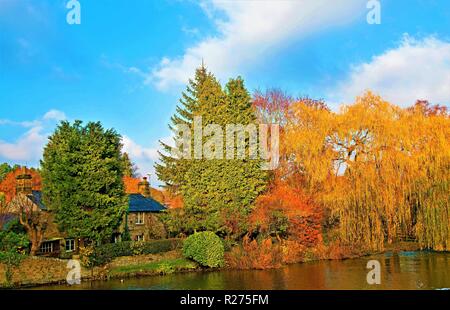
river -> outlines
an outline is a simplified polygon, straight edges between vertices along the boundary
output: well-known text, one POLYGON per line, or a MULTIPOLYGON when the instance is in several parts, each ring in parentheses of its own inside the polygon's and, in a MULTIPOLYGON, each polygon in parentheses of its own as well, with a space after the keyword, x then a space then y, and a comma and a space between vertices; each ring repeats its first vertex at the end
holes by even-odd
POLYGON ((264 270, 248 270, 242 271, 230 270, 211 272, 201 272, 179 273, 160 276, 152 276, 120 280, 83 282, 79 285, 70 286, 64 285, 41 286, 36 289, 96 289, 145 290, 149 289, 158 290, 176 289, 187 290, 207 289, 254 290, 265 289, 286 290, 306 290, 310 289, 319 290, 342 289, 450 289, 450 253, 418 252, 402 252, 396 253, 388 252, 388 253, 347 260, 320 261, 290 265, 280 269, 264 270), (366 278, 369 271, 366 267, 368 260, 378 260, 381 267, 381 284, 368 285, 366 278))

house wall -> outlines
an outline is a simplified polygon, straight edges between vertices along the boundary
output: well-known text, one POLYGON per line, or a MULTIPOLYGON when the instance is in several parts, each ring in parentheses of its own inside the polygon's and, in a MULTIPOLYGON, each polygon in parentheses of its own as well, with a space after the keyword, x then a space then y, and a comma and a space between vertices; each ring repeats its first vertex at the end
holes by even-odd
POLYGON ((137 212, 130 212, 128 215, 128 226, 132 240, 136 240, 138 235, 144 235, 144 240, 157 239, 165 238, 167 234, 165 230, 164 226, 160 220, 159 221, 158 215, 150 212, 144 212, 144 224, 136 224, 138 215, 137 216, 137 212))

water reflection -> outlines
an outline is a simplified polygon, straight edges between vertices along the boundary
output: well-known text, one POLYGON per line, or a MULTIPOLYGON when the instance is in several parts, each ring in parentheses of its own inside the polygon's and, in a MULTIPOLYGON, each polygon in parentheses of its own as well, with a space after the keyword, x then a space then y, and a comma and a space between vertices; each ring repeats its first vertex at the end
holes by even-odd
POLYGON ((266 289, 282 290, 286 289, 295 290, 299 289, 303 290, 314 289, 324 290, 331 289, 433 289, 450 287, 450 253, 414 252, 402 252, 400 253, 390 253, 340 261, 323 261, 292 265, 280 269, 266 270, 231 271, 188 273, 132 279, 103 281, 84 282, 80 285, 72 287, 66 286, 54 286, 40 287, 40 289, 157 289, 187 289, 191 290, 208 289, 232 289, 242 290, 249 289, 253 290, 266 289), (367 272, 366 265, 369 260, 379 260, 381 267, 381 285, 369 285, 366 281, 367 272))

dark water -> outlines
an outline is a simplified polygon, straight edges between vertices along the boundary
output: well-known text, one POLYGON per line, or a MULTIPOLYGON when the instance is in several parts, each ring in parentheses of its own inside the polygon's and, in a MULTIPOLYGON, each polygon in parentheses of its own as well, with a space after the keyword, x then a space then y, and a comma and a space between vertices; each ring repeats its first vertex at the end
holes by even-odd
POLYGON ((114 289, 129 290, 152 289, 236 289, 240 290, 251 289, 300 290, 315 289, 323 290, 332 289, 437 289, 450 288, 450 253, 414 252, 400 252, 375 255, 362 258, 339 261, 322 261, 291 265, 280 269, 268 270, 197 272, 146 277, 131 279, 103 281, 86 282, 70 287, 65 285, 40 287, 39 289, 114 289), (381 267, 381 285, 368 285, 366 278, 369 271, 366 267, 368 260, 379 260, 381 267))

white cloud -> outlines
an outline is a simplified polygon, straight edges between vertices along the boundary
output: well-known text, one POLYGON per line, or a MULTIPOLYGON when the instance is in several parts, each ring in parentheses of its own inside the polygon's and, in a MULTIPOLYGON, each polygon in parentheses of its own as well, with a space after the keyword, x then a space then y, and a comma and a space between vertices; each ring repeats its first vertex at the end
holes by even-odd
POLYGON ((147 148, 140 145, 135 142, 130 138, 128 136, 124 135, 122 140, 124 153, 125 152, 127 152, 130 156, 131 157, 136 160, 138 159, 143 160, 156 160, 158 157, 157 148, 147 148))
POLYGON ((45 120, 54 120, 59 121, 66 120, 67 118, 64 112, 57 110, 52 109, 45 114, 43 118, 45 120))
POLYGON ((409 106, 419 99, 425 99, 436 104, 450 104, 450 42, 445 42, 433 37, 417 40, 405 35, 399 46, 372 58, 370 62, 356 65, 352 67, 348 78, 340 83, 328 96, 331 102, 349 103, 354 101, 355 97, 370 89, 392 103, 402 106, 409 106))
POLYGON ((153 69, 147 77, 160 89, 165 89, 176 83, 185 83, 199 65, 203 58, 211 72, 219 73, 219 78, 232 76, 242 72, 257 62, 263 60, 289 40, 300 38, 315 31, 349 22, 366 12, 366 0, 343 0, 339 1, 319 0, 246 1, 230 1, 210 0, 201 2, 201 6, 209 17, 215 22, 218 35, 207 38, 188 48, 182 56, 173 59, 163 58, 158 67, 153 69), (225 15, 225 19, 218 17, 225 15))
POLYGON ((54 129, 54 125, 55 121, 66 119, 65 113, 57 110, 51 110, 46 113, 39 120, 17 122, 5 119, 0 120, 0 125, 17 126, 27 128, 26 132, 13 142, 4 141, 0 139, 0 159, 4 159, 18 164, 37 165, 42 155, 43 150, 50 132, 54 129))
MULTIPOLYGON (((152 176, 153 183, 152 186, 156 186, 161 185, 161 182, 157 180, 154 165, 159 159, 158 149, 160 151, 159 142, 157 147, 149 147, 143 146, 137 143, 128 136, 124 135, 122 140, 123 146, 123 151, 129 154, 130 158, 136 165, 138 169, 138 173, 143 176, 149 174, 152 176)), ((159 140, 169 145, 173 145, 173 135, 168 137, 164 137, 159 140)))
POLYGON ((16 163, 29 161, 34 163, 38 161, 41 156, 43 147, 48 137, 43 133, 43 128, 40 126, 35 126, 30 129, 15 142, 13 143, 8 143, 0 140, 0 157, 13 161, 16 163))

